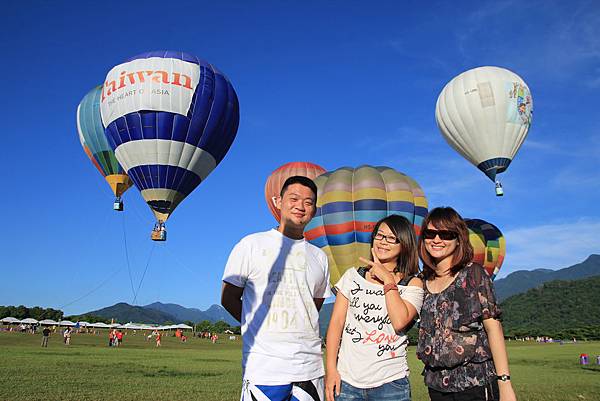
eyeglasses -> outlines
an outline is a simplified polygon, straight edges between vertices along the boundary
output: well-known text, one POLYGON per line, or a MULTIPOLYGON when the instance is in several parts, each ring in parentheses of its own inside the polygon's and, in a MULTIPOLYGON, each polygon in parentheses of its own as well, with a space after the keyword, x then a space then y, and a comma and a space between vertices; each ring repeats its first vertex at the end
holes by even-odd
POLYGON ((385 240, 386 243, 391 244, 397 244, 400 242, 395 236, 391 235, 385 235, 381 233, 377 233, 372 237, 376 240, 380 241, 385 240))
POLYGON ((440 230, 426 229, 424 230, 423 230, 422 234, 425 239, 431 240, 435 238, 437 235, 442 240, 447 241, 454 240, 458 238, 458 233, 454 231, 446 230, 440 230))

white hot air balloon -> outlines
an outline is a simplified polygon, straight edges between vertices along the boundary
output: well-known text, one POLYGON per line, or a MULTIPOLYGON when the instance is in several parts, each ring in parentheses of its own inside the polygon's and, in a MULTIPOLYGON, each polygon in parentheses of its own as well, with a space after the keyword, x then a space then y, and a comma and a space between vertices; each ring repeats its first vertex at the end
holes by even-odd
POLYGON ((472 69, 462 73, 451 80, 444 88, 438 98, 436 106, 436 122, 445 140, 459 153, 488 176, 496 185, 496 194, 500 197, 503 193, 502 186, 495 176, 507 169, 527 135, 532 119, 533 106, 531 93, 527 85, 518 75, 504 68, 486 66, 472 69))

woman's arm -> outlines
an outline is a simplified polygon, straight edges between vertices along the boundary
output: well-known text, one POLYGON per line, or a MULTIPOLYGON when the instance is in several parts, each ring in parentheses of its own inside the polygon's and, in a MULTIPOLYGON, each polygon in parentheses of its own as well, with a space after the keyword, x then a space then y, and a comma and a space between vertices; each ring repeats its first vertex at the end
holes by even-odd
MULTIPOLYGON (((484 328, 487 334, 495 368, 498 376, 505 375, 510 375, 508 359, 504 339, 502 326, 500 321, 493 318, 483 319, 484 328)), ((498 383, 500 395, 500 401, 516 401, 516 397, 510 380, 504 381, 498 380, 498 383)))
MULTIPOLYGON (((390 290, 385 293, 385 299, 387 311, 393 327, 396 332, 400 332, 414 320, 417 314, 417 311, 411 303, 402 299, 397 290, 390 290)), ((410 281, 408 285, 423 289, 423 284, 421 280, 417 278, 415 278, 410 281)), ((390 282, 395 284, 392 276, 392 280, 390 282)), ((385 281, 383 285, 387 284, 385 281)))
POLYGON ((338 290, 326 337, 326 377, 325 381, 326 389, 326 401, 334 401, 334 389, 337 396, 340 392, 341 380, 337 367, 337 360, 340 343, 345 323, 348 306, 348 299, 338 290))
MULTIPOLYGON (((417 314, 417 311, 411 303, 403 300, 399 294, 396 289, 388 290, 385 294, 385 299, 388 316, 395 331, 399 332, 412 322, 417 314)), ((372 276, 383 282, 385 288, 388 286, 396 286, 395 276, 387 270, 381 263, 372 250, 374 261, 370 261, 362 257, 358 258, 369 267, 369 271, 372 276)), ((420 279, 414 278, 409 282, 409 286, 423 288, 423 284, 420 279)))

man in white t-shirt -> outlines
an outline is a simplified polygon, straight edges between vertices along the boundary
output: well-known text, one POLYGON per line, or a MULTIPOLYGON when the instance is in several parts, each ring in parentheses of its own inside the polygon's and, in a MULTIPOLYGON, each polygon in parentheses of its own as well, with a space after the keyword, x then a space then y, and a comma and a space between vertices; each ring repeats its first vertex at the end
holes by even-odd
POLYGON ((230 255, 223 275, 222 304, 242 325, 243 349, 242 363, 243 375, 242 401, 280 401, 292 399, 302 401, 324 401, 323 378, 324 374, 319 333, 318 312, 325 298, 331 295, 329 284, 329 273, 326 254, 304 239, 303 232, 305 227, 315 214, 317 188, 313 181, 305 177, 295 176, 287 179, 275 204, 282 213, 279 228, 246 236, 235 246, 230 255))

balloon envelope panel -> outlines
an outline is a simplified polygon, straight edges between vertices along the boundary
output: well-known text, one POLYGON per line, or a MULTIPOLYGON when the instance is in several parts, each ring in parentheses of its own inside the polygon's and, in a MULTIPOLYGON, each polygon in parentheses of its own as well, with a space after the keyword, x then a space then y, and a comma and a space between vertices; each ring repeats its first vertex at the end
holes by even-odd
POLYGON ((296 176, 304 176, 314 180, 318 176, 325 172, 325 169, 318 165, 308 162, 291 162, 285 164, 278 168, 269 176, 265 185, 265 199, 269 209, 277 221, 280 222, 280 211, 275 206, 273 202, 273 198, 279 196, 284 183, 289 177, 296 176))
POLYGON ((506 69, 497 67, 480 67, 462 73, 450 81, 439 95, 436 106, 436 122, 445 140, 459 153, 486 174, 493 181, 496 175, 506 170, 526 137, 532 121, 533 103, 529 88, 518 75, 506 69))
POLYGON ((366 165, 356 168, 345 167, 321 175, 315 179, 318 189, 317 211, 315 216, 305 229, 305 238, 325 251, 329 259, 331 278, 331 283, 335 284, 348 268, 358 266, 360 256, 370 258, 370 249, 371 233, 377 221, 391 214, 397 214, 405 217, 413 224, 416 235, 420 233, 421 225, 427 213, 427 201, 421 188, 413 179, 402 173, 388 167, 376 167, 366 165))
POLYGON ((498 228, 492 224, 480 219, 465 219, 469 230, 469 239, 474 251, 474 256, 473 261, 483 266, 493 281, 498 273, 503 263, 506 252, 506 244, 504 236, 498 228))
POLYGON ((190 54, 168 51, 148 52, 134 57, 110 71, 104 86, 102 112, 104 120, 108 122, 106 132, 117 158, 125 168, 158 220, 164 222, 182 200, 198 186, 222 160, 229 149, 235 137, 239 122, 239 106, 237 96, 229 80, 212 65, 190 54))
POLYGON ((77 111, 77 126, 79 138, 82 146, 86 154, 101 174, 108 182, 116 196, 121 196, 132 184, 125 172, 117 160, 113 150, 108 143, 101 117, 100 110, 100 102, 102 86, 97 86, 87 93, 78 106, 77 111))

